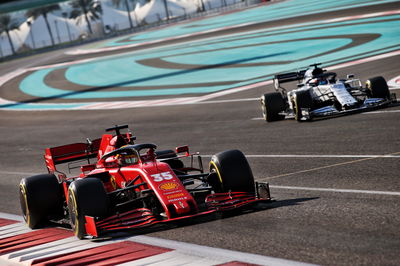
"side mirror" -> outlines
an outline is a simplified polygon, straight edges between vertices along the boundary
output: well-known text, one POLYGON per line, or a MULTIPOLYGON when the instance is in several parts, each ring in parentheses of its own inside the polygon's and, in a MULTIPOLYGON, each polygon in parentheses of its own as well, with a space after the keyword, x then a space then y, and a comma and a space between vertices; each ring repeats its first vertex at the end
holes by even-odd
POLYGON ((189 156, 189 148, 186 144, 185 146, 182 146, 176 147, 176 153, 186 153, 186 156, 189 156))
POLYGON ((118 161, 118 159, 114 157, 116 156, 112 156, 108 158, 104 161, 104 167, 108 168, 117 167, 119 166, 118 161))
POLYGON ((308 83, 309 85, 314 87, 319 85, 319 80, 316 78, 311 79, 308 83))

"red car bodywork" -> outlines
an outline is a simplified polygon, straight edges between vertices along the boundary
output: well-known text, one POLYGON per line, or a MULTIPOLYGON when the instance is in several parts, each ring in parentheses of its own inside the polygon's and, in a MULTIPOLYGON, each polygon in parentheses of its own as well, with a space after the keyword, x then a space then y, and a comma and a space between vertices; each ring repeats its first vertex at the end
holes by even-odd
MULTIPOLYGON (((87 234, 96 237, 103 232, 135 228, 208 214, 218 211, 230 210, 261 201, 270 200, 268 187, 263 188, 268 190, 267 196, 261 197, 258 193, 238 192, 210 193, 204 197, 204 206, 200 206, 191 193, 187 190, 185 182, 191 175, 187 173, 194 171, 198 172, 195 176, 206 176, 201 168, 191 167, 179 167, 179 173, 185 173, 177 176, 177 170, 172 168, 164 159, 159 159, 154 151, 155 144, 133 144, 134 138, 130 132, 125 135, 119 135, 104 134, 101 138, 85 143, 77 143, 46 149, 44 158, 49 173, 54 174, 62 184, 66 203, 68 203, 68 188, 71 182, 82 178, 97 177, 102 180, 107 193, 114 194, 119 191, 124 191, 128 189, 139 195, 146 195, 146 193, 153 193, 157 199, 163 211, 161 216, 153 212, 150 208, 140 207, 113 213, 107 217, 98 218, 98 217, 85 216, 86 223, 85 228, 87 234), (115 157, 116 152, 126 149, 134 150, 142 148, 147 152, 138 154, 138 162, 128 165, 119 165, 115 157), (81 172, 78 176, 68 177, 63 173, 57 170, 56 165, 74 162, 87 159, 87 163, 80 166, 81 172), (96 163, 90 163, 90 159, 96 159, 96 163)), ((176 148, 177 155, 174 159, 189 157, 193 158, 199 154, 190 154, 187 145, 176 148)))

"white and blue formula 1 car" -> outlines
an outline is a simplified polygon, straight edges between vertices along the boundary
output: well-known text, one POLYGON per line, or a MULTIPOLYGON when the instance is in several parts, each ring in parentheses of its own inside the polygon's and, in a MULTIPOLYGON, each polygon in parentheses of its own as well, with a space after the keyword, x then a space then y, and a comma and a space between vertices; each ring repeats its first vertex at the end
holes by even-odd
POLYGON ((337 74, 318 67, 321 64, 313 64, 307 69, 296 72, 292 72, 275 75, 274 82, 276 92, 264 94, 261 98, 261 102, 263 113, 263 118, 268 122, 276 121, 294 117, 298 122, 310 120, 316 118, 341 115, 372 110, 385 107, 397 101, 395 93, 391 94, 384 78, 380 76, 371 78, 366 81, 365 87, 363 87, 361 81, 357 79, 351 74, 347 75, 347 79, 336 79, 337 74), (297 81, 297 89, 288 91, 280 84, 297 81))

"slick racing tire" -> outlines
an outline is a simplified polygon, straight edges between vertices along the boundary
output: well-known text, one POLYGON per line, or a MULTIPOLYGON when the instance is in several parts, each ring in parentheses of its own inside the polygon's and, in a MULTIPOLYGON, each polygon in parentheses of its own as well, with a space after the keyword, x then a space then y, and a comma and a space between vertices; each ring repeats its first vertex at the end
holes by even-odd
POLYGON ((378 76, 378 77, 371 78, 366 81, 366 86, 368 95, 373 98, 381 98, 388 99, 390 98, 390 94, 388 86, 386 81, 382 76, 378 76))
POLYGON ((285 107, 285 102, 283 98, 281 93, 277 92, 271 92, 273 93, 268 93, 263 95, 261 98, 261 107, 262 105, 263 116, 264 120, 268 122, 277 121, 285 119, 285 115, 278 114, 281 112, 285 110, 286 106, 285 107))
POLYGON ((207 180, 213 188, 215 192, 230 192, 228 191, 237 192, 255 192, 255 187, 254 178, 250 167, 248 162, 246 158, 242 152, 238 150, 229 150, 213 155, 210 162, 210 180, 207 180))
POLYGON ((48 219, 62 215, 63 210, 62 203, 63 205, 62 189, 55 175, 51 174, 42 174, 24 178, 20 181, 19 190, 20 204, 24 220, 32 230, 39 228, 44 224, 50 220, 48 219))
POLYGON ((305 120, 302 120, 303 116, 301 109, 304 108, 312 109, 313 103, 313 101, 309 91, 307 90, 303 90, 301 91, 297 91, 295 96, 293 100, 293 109, 296 121, 301 122, 305 120))
POLYGON ((101 180, 96 178, 84 178, 73 182, 69 187, 68 192, 68 206, 70 222, 72 229, 77 237, 81 240, 86 235, 85 222, 85 216, 100 217, 104 217, 107 215, 109 202, 107 194, 101 180))

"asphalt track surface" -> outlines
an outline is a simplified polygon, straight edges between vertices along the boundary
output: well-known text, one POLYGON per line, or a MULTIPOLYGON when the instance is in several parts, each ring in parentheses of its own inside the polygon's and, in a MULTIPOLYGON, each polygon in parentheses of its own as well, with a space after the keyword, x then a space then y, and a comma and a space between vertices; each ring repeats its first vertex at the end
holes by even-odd
MULTIPOLYGON (((272 84, 224 96, 197 104, 109 110, 67 111, 0 111, 0 141, 1 145, 0 164, 0 211, 19 215, 18 184, 22 177, 44 172, 43 149, 56 145, 84 141, 86 137, 95 138, 101 135, 106 128, 116 124, 128 124, 141 143, 149 142, 158 144, 159 149, 169 149, 187 143, 192 150, 208 156, 227 149, 240 149, 247 155, 256 180, 269 181, 275 202, 259 206, 256 211, 222 219, 205 221, 148 233, 145 235, 197 244, 317 264, 332 265, 398 265, 400 261, 400 177, 400 107, 396 106, 374 112, 358 114, 305 123, 299 123, 289 120, 268 124, 261 120, 261 110, 257 99, 265 92, 273 91, 272 84)), ((339 77, 352 72, 362 80, 381 74, 388 80, 400 75, 400 56, 397 55, 338 69, 339 77)), ((20 67, 49 64, 77 58, 60 51, 2 63, 0 71, 4 74, 20 67)), ((369 7, 369 12, 394 10, 399 8, 399 2, 369 7)), ((282 22, 292 24, 310 20, 301 16, 282 22)), ((360 9, 346 10, 346 15, 360 15, 360 9)), ((4 85, 1 93, 17 99, 22 95, 4 93, 4 85)), ((328 13, 331 18, 341 13, 328 13)), ((393 90, 399 99, 399 90, 393 90)), ((267 23, 258 27, 268 27, 267 23)))

